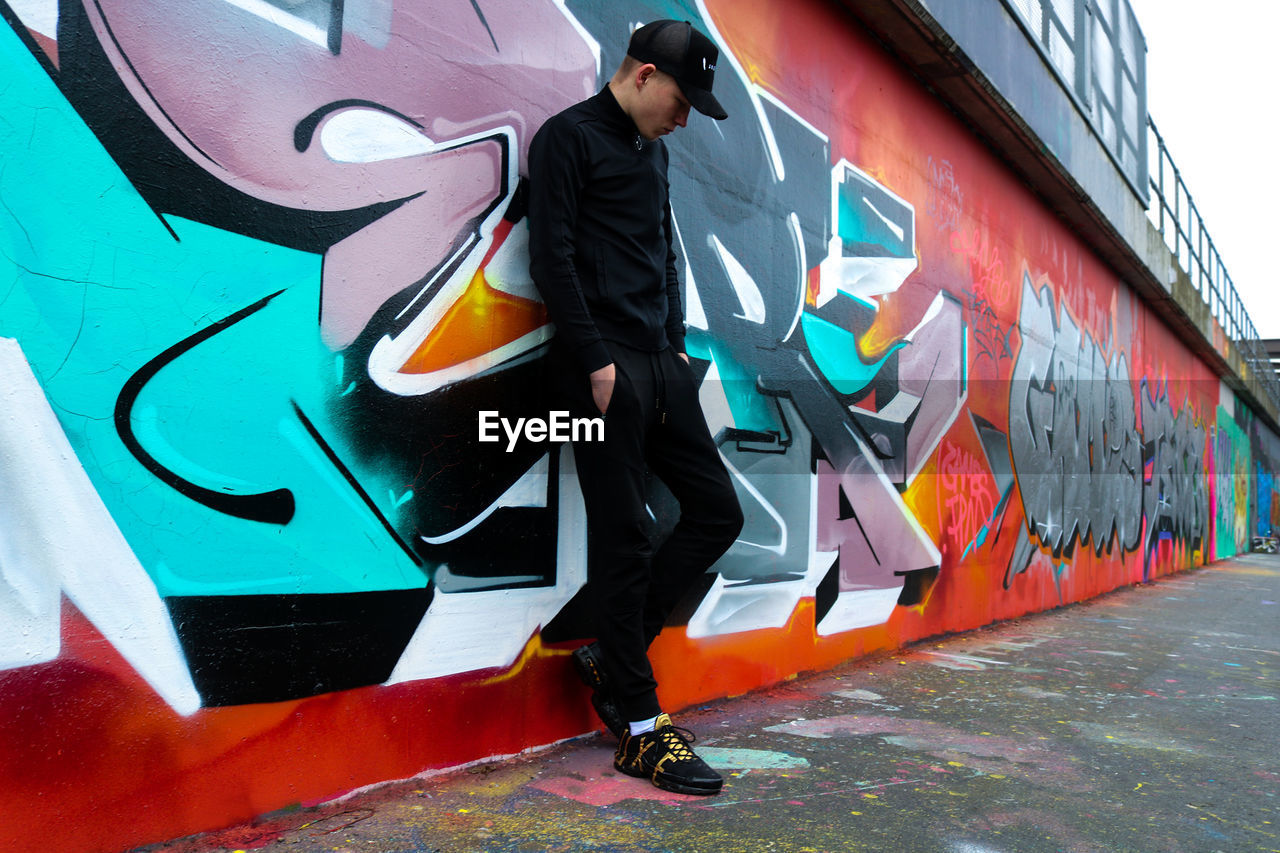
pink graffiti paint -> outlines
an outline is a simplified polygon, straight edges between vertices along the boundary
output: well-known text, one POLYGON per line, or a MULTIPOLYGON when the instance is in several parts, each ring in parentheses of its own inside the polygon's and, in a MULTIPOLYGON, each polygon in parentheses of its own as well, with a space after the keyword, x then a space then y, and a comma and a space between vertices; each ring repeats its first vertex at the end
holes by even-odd
POLYGON ((385 15, 347 16, 337 52, 305 20, 267 4, 182 0, 157 4, 105 0, 84 4, 91 27, 137 103, 179 150, 222 182, 254 198, 295 210, 340 211, 399 201, 404 204, 337 244, 325 260, 322 318, 324 339, 335 350, 351 343, 382 304, 448 259, 480 213, 497 202, 512 158, 521 171, 531 134, 547 117, 595 89, 595 54, 556 3, 492 0, 480 16, 468 2, 433 4, 429 12, 412 4, 386 4, 385 15))
POLYGON ((609 806, 625 800, 634 799, 671 803, 697 801, 696 797, 666 792, 652 785, 648 780, 626 776, 612 768, 612 750, 604 748, 571 754, 564 763, 564 773, 547 778, 539 778, 529 783, 529 787, 595 807, 609 806))

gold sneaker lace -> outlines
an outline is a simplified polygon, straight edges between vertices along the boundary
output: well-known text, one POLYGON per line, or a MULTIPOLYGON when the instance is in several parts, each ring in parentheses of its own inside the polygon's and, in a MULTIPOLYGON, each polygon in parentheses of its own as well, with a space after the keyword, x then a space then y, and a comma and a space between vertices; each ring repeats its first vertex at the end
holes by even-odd
POLYGON ((659 758, 654 767, 654 774, 661 772, 667 763, 697 760, 697 756, 689 746, 689 742, 696 740, 696 736, 690 730, 672 725, 667 725, 657 730, 659 738, 666 752, 659 758))

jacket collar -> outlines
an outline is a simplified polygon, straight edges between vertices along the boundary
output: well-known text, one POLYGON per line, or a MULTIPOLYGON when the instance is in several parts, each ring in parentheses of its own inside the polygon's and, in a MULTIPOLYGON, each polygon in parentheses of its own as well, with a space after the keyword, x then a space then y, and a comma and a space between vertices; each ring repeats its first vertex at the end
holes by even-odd
POLYGON ((601 118, 607 125, 629 141, 640 139, 642 143, 646 141, 641 137, 635 124, 622 108, 607 83, 597 94, 590 99, 601 118))

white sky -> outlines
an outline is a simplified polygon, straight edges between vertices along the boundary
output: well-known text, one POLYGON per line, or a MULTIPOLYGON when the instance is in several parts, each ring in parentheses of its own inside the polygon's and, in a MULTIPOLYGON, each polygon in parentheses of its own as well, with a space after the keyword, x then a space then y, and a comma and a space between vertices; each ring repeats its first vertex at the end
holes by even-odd
POLYGON ((1149 111, 1183 177, 1254 324, 1262 338, 1280 338, 1280 274, 1276 273, 1280 247, 1273 204, 1280 205, 1280 170, 1271 162, 1280 146, 1280 100, 1276 94, 1275 38, 1280 29, 1280 2, 1266 0, 1129 0, 1147 42, 1147 86, 1149 111))

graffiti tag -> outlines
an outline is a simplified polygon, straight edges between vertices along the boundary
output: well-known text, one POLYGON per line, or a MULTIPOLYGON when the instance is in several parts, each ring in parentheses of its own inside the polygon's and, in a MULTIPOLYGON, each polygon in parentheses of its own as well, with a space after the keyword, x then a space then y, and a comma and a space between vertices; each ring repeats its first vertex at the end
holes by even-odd
POLYGON ((963 206, 963 194, 954 176, 952 165, 949 160, 935 160, 931 155, 928 159, 928 167, 930 190, 928 202, 928 214, 934 219, 935 227, 944 232, 954 232, 960 228, 960 219, 963 206))
POLYGON ((991 302, 975 293, 970 299, 970 320, 975 348, 974 366, 984 358, 989 358, 997 367, 1003 360, 1012 358, 1010 339, 1012 328, 1003 326, 991 302))
POLYGON ((974 455, 947 441, 943 446, 938 465, 939 485, 945 495, 943 525, 946 534, 963 546, 973 541, 993 514, 997 501, 994 479, 986 467, 974 455))
MULTIPOLYGON (((1137 547, 1141 531, 1142 491, 1142 445, 1135 424, 1135 406, 1127 361, 1122 352, 1107 357, 1094 339, 1083 334, 1070 315, 1055 316, 1053 299, 1046 285, 1038 294, 1026 274, 1019 326, 1022 342, 1012 375, 1009 409, 1009 438, 1016 476, 1020 488, 1028 536, 1058 558, 1072 555, 1075 544, 1092 545, 1098 554, 1116 542, 1126 551, 1137 547)), ((1019 553, 1006 579, 1025 570, 1030 553, 1019 553)))
POLYGON ((988 233, 983 229, 976 227, 969 231, 961 230, 953 231, 950 238, 950 247, 952 251, 965 257, 970 266, 973 293, 998 306, 1006 304, 1012 295, 1012 287, 1007 279, 1005 265, 998 246, 993 243, 988 233))
MULTIPOLYGON (((1147 521, 1147 562, 1149 566, 1157 539, 1169 538, 1186 543, 1193 551, 1201 546, 1207 533, 1208 517, 1208 491, 1202 463, 1206 450, 1207 431, 1203 424, 1195 423, 1189 410, 1174 412, 1168 401, 1166 389, 1161 389, 1154 397, 1149 393, 1142 393, 1142 426, 1144 438, 1144 461, 1150 473, 1143 492, 1143 511, 1147 521)), ((1148 391, 1145 378, 1142 385, 1148 391)))

